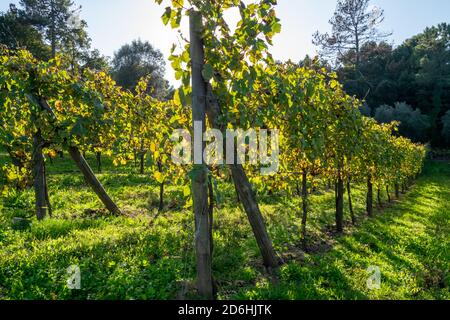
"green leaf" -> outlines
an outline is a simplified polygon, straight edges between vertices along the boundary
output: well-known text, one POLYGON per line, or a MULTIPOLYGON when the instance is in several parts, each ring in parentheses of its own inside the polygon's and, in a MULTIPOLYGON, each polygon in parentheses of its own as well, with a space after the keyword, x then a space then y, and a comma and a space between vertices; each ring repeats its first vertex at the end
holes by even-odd
POLYGON ((83 125, 81 119, 78 119, 74 126, 73 127, 70 134, 75 135, 80 137, 83 136, 87 133, 87 131, 83 125))
POLYGON ((173 10, 169 7, 166 7, 165 12, 162 17, 162 20, 165 26, 166 25, 169 23, 171 17, 172 11, 173 10))
POLYGON ((208 62, 206 65, 205 63, 202 73, 203 77, 206 82, 208 82, 213 78, 214 72, 213 68, 208 62))
POLYGON ((272 29, 272 31, 274 34, 279 33, 281 32, 281 28, 282 28, 281 24, 278 22, 274 22, 276 23, 273 23, 271 27, 272 29))

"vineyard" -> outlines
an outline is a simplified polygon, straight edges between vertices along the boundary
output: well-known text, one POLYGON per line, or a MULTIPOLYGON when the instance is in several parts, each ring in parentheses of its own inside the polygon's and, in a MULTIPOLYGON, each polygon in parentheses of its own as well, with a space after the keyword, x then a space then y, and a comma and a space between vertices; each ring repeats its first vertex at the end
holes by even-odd
POLYGON ((173 0, 165 10, 162 23, 181 32, 182 20, 188 19, 190 34, 181 36, 185 44, 173 48, 170 59, 177 78, 183 83, 171 99, 158 99, 149 94, 148 79, 143 77, 133 92, 119 87, 109 74, 86 69, 81 72, 73 72, 69 61, 60 56, 43 62, 27 51, 0 47, 0 153, 2 201, 0 205, 0 299, 175 299, 194 298, 283 299, 448 298, 448 228, 449 168, 446 163, 426 162, 427 146, 416 143, 398 134, 399 122, 382 124, 361 114, 362 101, 346 93, 336 73, 323 67, 317 59, 307 66, 274 60, 269 49, 281 26, 275 12, 275 0, 262 0, 246 5, 239 1, 187 1, 173 0), (267 164, 234 163, 175 164, 172 160, 178 141, 171 136, 177 129, 193 135, 194 122, 201 122, 204 129, 228 130, 275 129, 279 131, 279 151, 278 172, 268 175, 260 174, 267 164), (378 292, 365 289, 366 269, 372 265, 381 265, 388 280, 378 292), (66 269, 73 264, 81 267, 82 290, 68 290, 65 283, 66 269), (230 30, 223 15, 230 9, 239 9, 241 19, 235 30, 230 30), (396 274, 403 264, 410 267, 403 275, 396 274), (414 249, 419 237, 426 244, 414 249))

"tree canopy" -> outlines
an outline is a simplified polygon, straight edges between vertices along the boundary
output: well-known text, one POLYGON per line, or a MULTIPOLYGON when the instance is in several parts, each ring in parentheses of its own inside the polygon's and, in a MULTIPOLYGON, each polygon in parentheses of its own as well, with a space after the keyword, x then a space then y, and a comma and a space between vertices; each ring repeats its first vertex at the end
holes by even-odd
POLYGON ((321 54, 331 59, 337 64, 341 64, 352 65, 358 69, 361 58, 361 47, 368 42, 382 40, 391 34, 382 32, 376 27, 384 21, 384 11, 377 7, 369 7, 370 0, 338 0, 336 9, 333 16, 329 22, 332 27, 331 34, 326 33, 322 34, 318 31, 314 34, 313 43, 321 48, 321 54))
POLYGON ((117 83, 124 88, 130 90, 134 90, 142 77, 147 77, 148 81, 148 88, 153 96, 162 98, 168 95, 168 82, 164 79, 165 67, 165 61, 162 53, 148 42, 140 40, 135 40, 128 44, 123 45, 114 55, 112 62, 112 74, 117 83))

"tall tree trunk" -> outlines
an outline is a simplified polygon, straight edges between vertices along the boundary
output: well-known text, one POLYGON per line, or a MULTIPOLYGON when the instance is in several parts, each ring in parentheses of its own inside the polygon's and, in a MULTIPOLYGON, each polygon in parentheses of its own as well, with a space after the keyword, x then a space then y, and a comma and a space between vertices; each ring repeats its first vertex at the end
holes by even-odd
POLYGON ((42 152, 43 141, 41 135, 40 131, 39 129, 33 138, 33 153, 32 157, 33 169, 34 187, 35 199, 35 207, 36 215, 38 220, 42 220, 46 217, 47 211, 46 188, 45 174, 44 163, 44 158, 42 152))
POLYGON ((348 179, 347 184, 347 191, 348 195, 349 209, 351 216, 353 226, 354 225, 356 225, 356 218, 354 213, 352 197, 351 190, 351 179, 348 179))
MULTIPOLYGON (((241 202, 247 215, 263 259, 264 265, 269 268, 277 268, 282 261, 276 254, 270 238, 266 229, 264 219, 262 215, 254 192, 242 165, 234 164, 232 165, 228 165, 231 171, 234 183, 238 193, 241 202)), ((209 120, 213 128, 225 132, 226 124, 219 122, 222 112, 219 104, 213 93, 211 84, 208 85, 207 104, 207 112, 209 120)))
POLYGON ((84 176, 85 180, 90 186, 97 195, 108 210, 113 214, 121 214, 120 210, 117 206, 112 200, 106 192, 104 188, 93 172, 89 165, 82 155, 78 149, 74 147, 70 147, 68 151, 77 166, 84 176))
POLYGON ((359 75, 360 65, 360 59, 361 61, 360 54, 360 44, 359 33, 358 29, 356 29, 355 34, 355 58, 356 56, 355 63, 355 69, 357 73, 357 76, 361 76, 359 75))
POLYGON ((336 229, 338 233, 342 233, 344 230, 343 223, 343 219, 344 213, 343 215, 344 203, 344 183, 341 175, 339 172, 337 184, 336 205, 336 229))
POLYGON ((303 209, 302 216, 302 235, 301 233, 302 243, 303 249, 306 250, 307 248, 307 228, 308 206, 308 200, 307 179, 307 174, 305 170, 302 175, 302 188, 301 192, 303 209))
POLYGON ((54 0, 52 0, 50 4, 51 5, 50 20, 51 25, 50 26, 50 37, 52 58, 54 59, 56 56, 56 12, 54 0))
POLYGON ((367 180, 367 199, 366 203, 367 213, 371 218, 373 215, 373 187, 372 178, 369 174, 369 176, 367 180))
POLYGON ((387 183, 386 188, 386 192, 389 204, 391 202, 392 202, 391 196, 390 193, 389 186, 387 183))
MULTIPOLYGON (((195 236, 196 250, 197 278, 197 289, 202 298, 210 300, 214 299, 214 289, 212 273, 212 266, 209 209, 208 204, 208 191, 207 168, 203 161, 204 141, 198 141, 199 137, 196 136, 194 140, 194 156, 196 159, 196 164, 194 164, 194 174, 192 180, 192 186, 196 232, 195 236), (202 144, 199 151, 195 146, 202 144), (197 154, 200 150, 202 155, 197 154)), ((206 84, 202 75, 205 57, 204 58, 203 30, 202 17, 200 12, 190 11, 190 52, 192 71, 192 118, 194 125, 201 122, 202 130, 206 130, 206 84)))

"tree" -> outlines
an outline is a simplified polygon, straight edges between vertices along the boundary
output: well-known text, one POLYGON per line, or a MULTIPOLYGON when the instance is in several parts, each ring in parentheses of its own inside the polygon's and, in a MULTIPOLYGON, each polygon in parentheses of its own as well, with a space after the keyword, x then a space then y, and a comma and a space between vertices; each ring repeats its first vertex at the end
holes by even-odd
POLYGON ((0 15, 0 43, 7 46, 9 49, 16 50, 22 48, 26 49, 32 53, 36 57, 43 60, 48 60, 51 56, 51 51, 49 46, 45 44, 44 39, 40 33, 35 29, 23 11, 18 9, 15 5, 11 4, 8 11, 0 15))
POLYGON ((74 24, 73 18, 81 9, 81 7, 74 7, 74 3, 70 0, 20 0, 20 6, 31 23, 41 34, 44 39, 48 42, 51 48, 51 54, 53 58, 58 51, 64 51, 64 49, 72 47, 72 51, 76 47, 83 49, 89 47, 89 41, 85 29, 87 25, 84 21, 79 21, 74 24))
POLYGON ((393 121, 394 121, 395 118, 394 113, 395 111, 393 107, 386 105, 382 105, 376 110, 374 119, 375 118, 379 123, 389 123, 393 121))
POLYGON ((375 118, 379 123, 386 124, 395 121, 400 122, 399 132, 404 136, 410 137, 412 140, 417 141, 426 142, 428 135, 428 131, 431 126, 429 117, 421 113, 419 109, 414 110, 413 108, 405 103, 396 103, 394 107, 383 105, 376 110, 375 118))
POLYGON ((362 104, 359 108, 360 113, 364 116, 369 117, 372 115, 372 110, 368 104, 367 103, 363 103, 365 104, 362 104))
POLYGON ((12 151, 23 151, 31 153, 26 158, 31 160, 36 202, 36 214, 39 220, 45 218, 46 214, 51 212, 46 180, 44 150, 67 150, 84 176, 86 181, 111 213, 120 215, 120 210, 107 194, 104 188, 94 174, 79 150, 79 146, 84 148, 100 140, 107 141, 110 145, 118 141, 118 133, 126 132, 126 128, 121 125, 127 103, 122 100, 121 93, 114 86, 114 81, 104 73, 84 72, 83 79, 78 75, 70 75, 59 57, 52 59, 47 62, 34 59, 29 52, 24 50, 10 51, 0 47, 0 97, 2 112, 0 112, 0 131, 0 144, 10 148, 20 148, 12 151), (27 143, 28 147, 23 148, 23 143, 27 143), (24 142, 16 144, 16 140, 24 142))
POLYGON ((98 50, 89 51, 91 40, 88 36, 86 29, 87 27, 87 23, 79 18, 81 7, 76 11, 73 11, 67 21, 68 33, 62 37, 61 42, 60 54, 65 55, 70 63, 71 70, 73 73, 78 71, 79 66, 84 63, 87 58, 91 62, 99 62, 98 57, 103 58, 104 62, 107 60, 100 56, 98 50))
POLYGON ((332 27, 332 34, 322 34, 317 31, 314 35, 313 43, 321 48, 322 54, 335 60, 337 64, 353 65, 358 71, 361 58, 361 47, 366 43, 372 41, 379 41, 389 36, 390 33, 380 32, 377 28, 384 20, 384 11, 378 7, 369 8, 370 0, 339 0, 334 15, 329 22, 332 27), (352 51, 352 55, 346 54, 352 51))
MULTIPOLYGON (((360 60, 358 69, 356 70, 353 64, 344 64, 337 70, 340 80, 343 84, 346 91, 351 95, 355 95, 361 99, 365 99, 369 106, 373 108, 385 104, 392 104, 398 100, 397 95, 397 86, 387 76, 387 65, 391 58, 393 49, 392 46, 384 42, 377 43, 375 42, 368 42, 362 45, 360 52, 360 60)), ((348 51, 344 56, 343 61, 354 61, 354 51, 348 51)))
POLYGON ((95 71, 110 71, 110 67, 109 63, 108 58, 104 56, 96 49, 95 49, 83 53, 81 57, 81 67, 84 71, 84 69, 89 69, 95 71))
POLYGON ((52 1, 38 0, 40 1, 22 0, 19 8, 12 4, 7 12, 0 15, 0 42, 13 50, 26 49, 32 53, 34 57, 44 61, 54 57, 57 53, 64 56, 72 73, 81 72, 87 68, 100 71, 109 71, 109 66, 107 58, 101 55, 98 50, 91 50, 91 41, 86 31, 87 23, 79 18, 81 7, 74 7, 73 2, 56 0, 52 1))
POLYGON ((120 86, 131 91, 135 89, 141 78, 145 77, 149 79, 148 89, 153 97, 164 98, 168 95, 168 82, 164 79, 165 67, 165 63, 163 55, 159 50, 154 48, 150 43, 139 40, 135 40, 130 44, 126 44, 119 49, 114 55, 112 63, 112 71, 113 77, 120 86))
POLYGON ((411 63, 415 70, 415 82, 417 90, 415 96, 417 100, 417 106, 429 116, 432 124, 431 131, 431 138, 434 145, 439 145, 442 141, 440 134, 440 119, 450 108, 450 24, 442 23, 435 27, 428 28, 422 33, 405 42, 405 44, 412 52, 411 59, 411 63))
MULTIPOLYGON (((437 147, 445 146, 445 140, 442 135, 442 118, 450 108, 450 25, 444 23, 437 26, 427 28, 421 33, 407 40, 394 50, 391 45, 384 42, 368 42, 361 47, 359 70, 350 65, 342 64, 338 70, 339 78, 348 93, 364 100, 373 111, 384 105, 392 106, 399 101, 403 101, 418 111, 410 115, 414 117, 414 124, 411 130, 405 130, 405 123, 411 120, 403 121, 400 132, 409 138, 418 141, 428 142, 437 147), (424 118, 420 116, 420 112, 428 117, 426 131, 422 130, 424 126, 424 118), (421 130, 415 127, 416 124, 420 126, 421 130), (411 131, 411 135, 405 131, 411 131), (420 130, 420 136, 416 135, 420 130)), ((354 55, 353 51, 347 51, 345 60, 351 60, 354 55)), ((378 113, 380 117, 387 110, 380 109, 378 113)))

